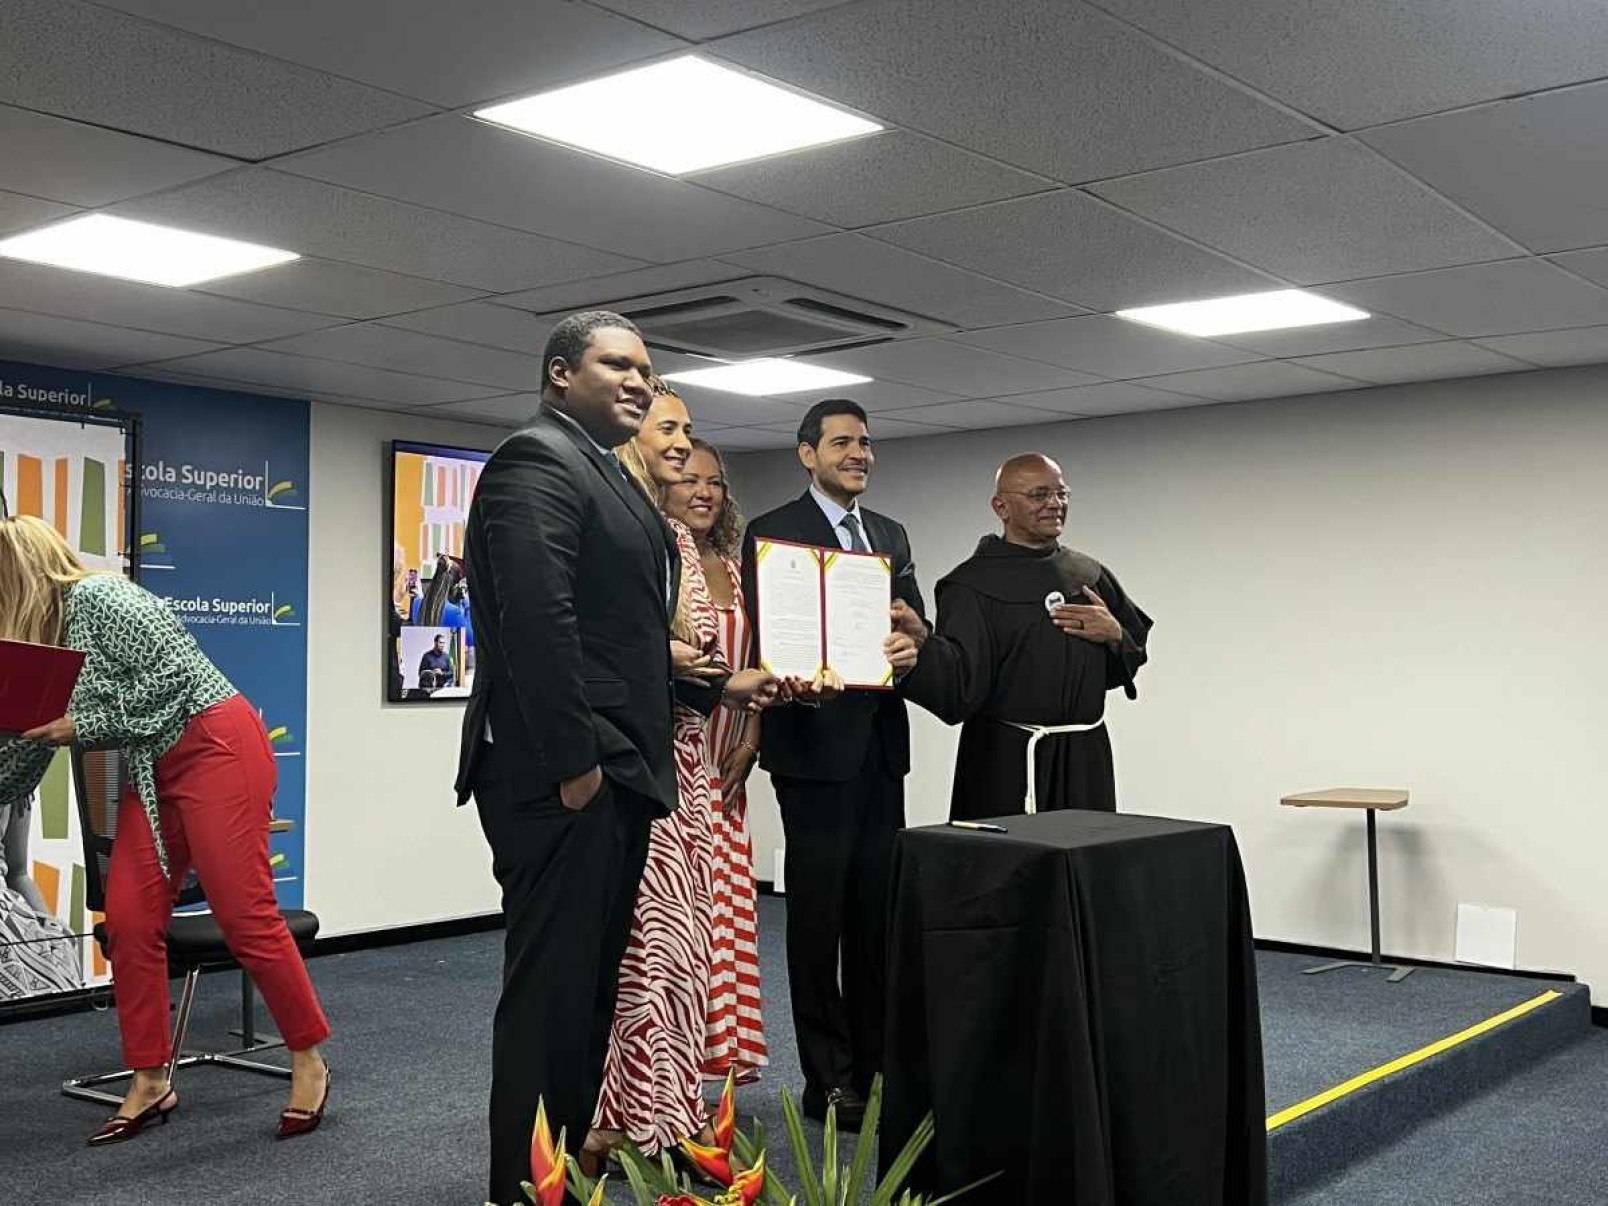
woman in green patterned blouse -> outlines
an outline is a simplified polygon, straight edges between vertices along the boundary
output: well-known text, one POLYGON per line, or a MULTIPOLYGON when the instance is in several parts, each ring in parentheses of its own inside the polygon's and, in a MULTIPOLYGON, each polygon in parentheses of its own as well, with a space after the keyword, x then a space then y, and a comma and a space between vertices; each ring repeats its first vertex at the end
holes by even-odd
POLYGON ((165 1074, 170 1052, 166 930, 177 890, 193 864, 232 953, 252 975, 293 1055, 290 1103, 279 1119, 282 1138, 316 1128, 328 1098, 328 1069, 318 1049, 330 1031, 302 960, 278 910, 269 862, 268 831, 277 771, 260 716, 203 653, 175 615, 161 601, 124 577, 89 571, 55 529, 36 517, 0 518, 0 637, 77 649, 87 656, 65 716, 14 739, 0 741, 0 800, 24 797, 38 784, 59 745, 126 749, 131 780, 121 802, 106 889, 106 932, 125 1058, 135 1074, 120 1112, 89 1139, 93 1146, 133 1138, 148 1122, 165 1121, 179 1101, 165 1074))

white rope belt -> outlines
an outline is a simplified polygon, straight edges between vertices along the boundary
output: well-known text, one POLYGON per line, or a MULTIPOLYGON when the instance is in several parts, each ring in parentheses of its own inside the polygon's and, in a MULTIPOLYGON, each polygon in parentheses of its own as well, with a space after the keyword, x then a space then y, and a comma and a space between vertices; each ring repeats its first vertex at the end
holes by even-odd
POLYGON ((1026 749, 1026 788, 1025 811, 1027 815, 1036 815, 1036 752, 1039 742, 1046 736, 1088 732, 1104 726, 1104 717, 1092 723, 1047 726, 1005 721, 1000 723, 1030 734, 1026 749))

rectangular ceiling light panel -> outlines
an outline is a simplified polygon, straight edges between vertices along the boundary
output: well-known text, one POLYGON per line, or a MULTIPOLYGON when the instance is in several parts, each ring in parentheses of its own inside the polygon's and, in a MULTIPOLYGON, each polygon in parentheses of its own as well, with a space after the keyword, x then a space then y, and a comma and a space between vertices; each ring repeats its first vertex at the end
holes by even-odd
POLYGON ((790 152, 881 131, 880 125, 745 73, 690 55, 475 111, 476 118, 666 174, 679 175, 790 152))
POLYGON ((181 287, 244 273, 301 258, 294 252, 100 214, 90 214, 0 240, 0 256, 155 285, 181 287))
POLYGON ((1186 335, 1208 337, 1360 320, 1370 317, 1366 312, 1299 290, 1275 291, 1117 311, 1117 317, 1186 335))

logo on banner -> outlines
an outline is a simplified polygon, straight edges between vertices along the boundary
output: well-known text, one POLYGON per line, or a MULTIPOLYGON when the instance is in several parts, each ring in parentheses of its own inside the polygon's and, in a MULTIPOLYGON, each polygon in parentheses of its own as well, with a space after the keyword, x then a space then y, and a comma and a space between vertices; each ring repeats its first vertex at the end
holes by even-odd
POLYGON ((296 743, 294 734, 287 724, 275 724, 259 711, 259 715, 263 718, 274 757, 301 757, 300 751, 295 748, 296 743))
POLYGON ((158 459, 142 466, 142 496, 146 498, 205 505, 240 506, 301 512, 306 510, 294 480, 276 477, 269 462, 265 460, 258 466, 228 468, 184 462, 177 463, 158 459))
POLYGON ((247 598, 199 597, 182 598, 168 595, 162 600, 190 627, 217 626, 276 627, 299 628, 301 624, 296 608, 272 592, 268 596, 247 598))
POLYGON ((140 533, 138 540, 138 545, 141 570, 171 571, 177 568, 159 532, 140 533))

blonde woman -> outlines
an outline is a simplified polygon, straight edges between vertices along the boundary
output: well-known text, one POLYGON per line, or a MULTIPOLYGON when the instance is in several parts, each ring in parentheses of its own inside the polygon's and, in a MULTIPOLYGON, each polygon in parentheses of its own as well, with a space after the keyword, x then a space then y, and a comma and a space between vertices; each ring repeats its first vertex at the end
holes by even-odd
MULTIPOLYGON (((776 695, 776 680, 760 670, 732 671, 717 659, 717 616, 710 599, 696 542, 684 524, 670 520, 681 561, 680 590, 672 620, 672 657, 679 680, 673 739, 679 802, 676 812, 651 824, 647 863, 637 895, 627 950, 620 969, 619 990, 594 1128, 584 1145, 582 1166, 595 1171, 607 1151, 626 1137, 650 1156, 692 1137, 709 1138, 701 1085, 711 961, 712 907, 712 819, 720 804, 708 772, 708 715, 723 702, 740 708, 766 706, 776 695)), ((662 509, 666 488, 680 481, 692 450, 690 417, 683 401, 654 378, 655 396, 636 437, 616 451, 622 464, 662 509)))
MULTIPOLYGON (((713 957, 702 1073, 706 1079, 723 1082, 730 1073, 741 1084, 757 1079, 769 1060, 761 1016, 759 961, 757 947, 757 897, 746 817, 746 783, 759 748, 760 714, 722 706, 710 717, 708 747, 713 787, 719 806, 712 811, 713 877, 713 957)), ((717 655, 732 670, 748 668, 754 656, 751 627, 743 595, 740 559, 744 523, 719 451, 708 442, 695 438, 680 480, 666 490, 665 512, 692 532, 716 619, 717 655)))
POLYGON ((167 1121, 179 1101, 165 1074, 170 1055, 168 973, 165 936, 177 889, 193 864, 232 953, 255 980, 293 1056, 290 1101, 279 1117, 281 1139, 317 1129, 328 1101, 329 1072, 318 1048, 330 1032, 301 957, 278 910, 269 865, 268 830, 277 771, 261 718, 205 655, 163 602, 120 575, 90 572, 52 526, 32 516, 0 519, 0 637, 75 649, 87 655, 67 715, 0 744, 0 799, 24 796, 39 783, 59 745, 126 749, 131 779, 119 806, 117 832, 108 873, 105 925, 125 1061, 135 1072, 121 1109, 88 1139, 93 1147, 134 1139, 148 1124, 167 1121))

